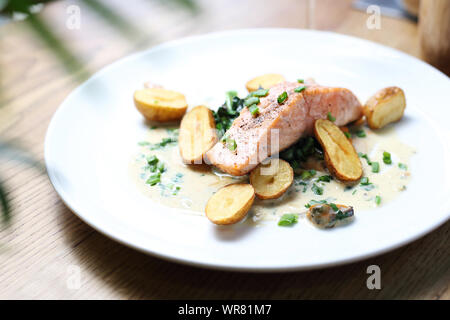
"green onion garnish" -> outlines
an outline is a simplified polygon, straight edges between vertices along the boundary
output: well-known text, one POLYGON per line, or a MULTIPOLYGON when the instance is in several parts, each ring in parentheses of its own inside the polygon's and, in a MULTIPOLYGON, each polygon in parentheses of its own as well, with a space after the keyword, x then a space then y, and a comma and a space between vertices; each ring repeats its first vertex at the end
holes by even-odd
POLYGON ((336 118, 332 116, 331 112, 328 112, 327 117, 329 121, 333 122, 337 119, 336 118))
POLYGON ((297 79, 297 82, 300 83, 304 83, 304 79, 297 79))
POLYGON ((247 98, 244 102, 244 105, 248 107, 249 106, 255 104, 259 104, 260 102, 259 98, 257 97, 251 97, 247 98))
POLYGON ((375 203, 378 205, 380 205, 381 201, 381 197, 377 195, 375 198, 375 203))
POLYGON ((227 92, 226 93, 226 105, 230 111, 231 109, 232 111, 233 99, 233 98, 237 96, 237 92, 235 91, 229 91, 227 92))
POLYGON ((324 176, 320 176, 318 179, 318 181, 325 182, 330 182, 332 180, 332 176, 328 175, 322 175, 324 176))
POLYGON ((374 173, 378 173, 379 171, 379 163, 377 162, 372 162, 371 164, 372 168, 372 172, 374 173))
POLYGON ((298 222, 298 215, 296 214, 284 214, 280 219, 278 223, 279 226, 290 226, 298 222))
POLYGON ((316 170, 306 170, 301 173, 301 178, 302 180, 306 180, 310 179, 316 174, 316 170))
POLYGON ((361 129, 355 132, 356 136, 361 137, 361 138, 366 137, 366 134, 364 130, 361 129))
POLYGON ((339 209, 336 204, 332 203, 329 204, 332 209, 336 212, 340 211, 339 210, 339 209))
POLYGON ((305 86, 301 86, 296 88, 293 90, 297 93, 300 93, 306 89, 306 87, 305 86))
POLYGON ((269 91, 270 90, 263 89, 259 89, 257 90, 252 92, 250 95, 254 97, 264 97, 268 95, 269 91))
POLYGON ((351 139, 351 134, 348 132, 344 132, 345 136, 349 139, 351 139))
POLYGON ((368 165, 371 165, 372 163, 369 158, 368 155, 360 152, 358 152, 358 156, 365 159, 368 165))
POLYGON ((256 104, 252 104, 254 105, 249 106, 249 110, 250 112, 253 116, 257 116, 259 113, 259 109, 256 104))
POLYGON ((311 189, 316 195, 322 195, 323 193, 323 188, 320 187, 315 184, 314 183, 311 189))
POLYGON ((236 141, 233 139, 231 139, 227 138, 226 141, 227 148, 232 151, 236 150, 237 146, 236 141))
POLYGON ((288 95, 286 91, 283 92, 283 93, 278 96, 277 100, 279 104, 283 104, 288 98, 288 95))
POLYGON ((362 184, 360 185, 366 186, 370 184, 369 179, 368 177, 362 177, 360 183, 362 184))
POLYGON ((305 205, 306 208, 309 208, 313 205, 318 204, 325 204, 329 203, 325 200, 310 200, 308 204, 305 205))
POLYGON ((407 165, 406 165, 402 163, 398 163, 398 166, 400 169, 407 170, 407 165))
POLYGON ((146 182, 148 184, 151 186, 153 186, 160 182, 161 181, 160 177, 161 179, 161 173, 159 172, 149 177, 146 182))
POLYGON ((383 162, 386 164, 392 164, 391 155, 389 152, 385 151, 383 153, 383 162))
POLYGON ((154 155, 151 156, 148 156, 147 158, 147 162, 149 165, 153 165, 159 162, 158 158, 154 155))

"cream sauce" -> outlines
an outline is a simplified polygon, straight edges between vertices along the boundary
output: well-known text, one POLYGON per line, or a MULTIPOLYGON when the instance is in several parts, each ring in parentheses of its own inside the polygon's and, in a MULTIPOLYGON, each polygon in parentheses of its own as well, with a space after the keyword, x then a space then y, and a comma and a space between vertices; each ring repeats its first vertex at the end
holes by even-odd
MULTIPOLYGON (((372 209, 383 205, 396 198, 401 192, 405 190, 410 180, 410 158, 416 151, 411 147, 401 142, 398 138, 393 127, 376 132, 364 127, 366 134, 364 138, 353 137, 353 144, 357 152, 367 154, 370 160, 379 163, 379 173, 373 173, 372 168, 365 159, 361 158, 365 177, 369 178, 370 185, 366 186, 359 184, 350 188, 338 181, 322 182, 316 181, 320 176, 330 174, 319 170, 312 179, 303 181, 299 176, 295 177, 293 184, 281 198, 274 200, 262 200, 256 199, 249 214, 253 221, 276 220, 285 213, 303 213, 307 210, 305 206, 310 200, 325 200, 354 207, 356 216, 362 210, 372 209), (388 165, 383 162, 383 151, 391 153, 392 164, 388 165), (311 188, 314 184, 323 189, 323 195, 316 195, 311 188), (381 197, 381 203, 377 204, 375 200, 377 196, 381 197), (399 163, 405 164, 407 169, 399 167, 399 163)), ((210 196, 223 186, 232 183, 248 181, 248 176, 232 177, 206 165, 192 166, 183 164, 176 143, 152 151, 148 144, 160 143, 163 138, 173 137, 173 133, 165 127, 151 129, 145 141, 140 143, 139 151, 130 163, 130 176, 135 180, 138 187, 146 196, 167 206, 191 210, 192 214, 204 215, 204 209, 210 196), (154 154, 160 161, 164 162, 166 170, 161 176, 161 183, 154 186, 146 184, 148 177, 152 174, 148 168, 146 158, 154 154)))

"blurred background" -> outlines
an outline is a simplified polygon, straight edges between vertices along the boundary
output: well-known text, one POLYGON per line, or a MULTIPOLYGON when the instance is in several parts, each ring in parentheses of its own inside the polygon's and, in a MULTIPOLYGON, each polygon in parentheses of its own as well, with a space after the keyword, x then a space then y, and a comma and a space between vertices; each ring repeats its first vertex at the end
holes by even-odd
MULTIPOLYGON (((43 162, 43 142, 50 119, 63 99, 84 80, 104 66, 131 53, 149 48, 160 43, 182 37, 224 30, 243 28, 307 28, 335 32, 363 38, 395 48, 429 62, 445 73, 450 74, 450 0, 227 0, 49 0, 0 0, 0 202, 3 230, 0 230, 0 270, 4 270, 0 276, 0 280, 13 272, 23 272, 25 278, 31 281, 42 263, 33 260, 33 252, 39 251, 40 260, 57 261, 62 253, 75 249, 80 238, 95 232, 68 211, 54 191, 46 177, 43 162), (26 267, 18 260, 6 264, 7 258, 14 256, 10 248, 29 259, 26 267), (67 228, 74 229, 70 236, 62 239, 59 232, 67 228)), ((95 246, 113 246, 111 241, 96 233, 95 246)), ((121 254, 139 260, 143 256, 127 251, 121 254)), ((131 250, 114 243, 114 250, 131 250)), ((122 297, 108 292, 105 287, 104 296, 122 297)), ((0 285, 0 296, 4 288, 0 285)))

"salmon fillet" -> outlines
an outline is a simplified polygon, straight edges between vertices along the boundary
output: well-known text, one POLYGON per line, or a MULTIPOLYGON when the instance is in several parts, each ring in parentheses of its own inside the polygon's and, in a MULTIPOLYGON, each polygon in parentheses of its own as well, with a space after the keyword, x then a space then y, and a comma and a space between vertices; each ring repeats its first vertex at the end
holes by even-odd
POLYGON ((235 176, 245 175, 265 159, 292 145, 303 136, 312 134, 314 121, 318 119, 326 119, 329 111, 336 119, 334 124, 341 126, 358 119, 362 116, 362 106, 356 97, 350 90, 343 88, 324 87, 312 82, 305 83, 306 89, 300 93, 293 91, 301 84, 290 82, 285 82, 272 87, 266 97, 260 98, 259 115, 254 118, 247 107, 243 109, 230 128, 225 134, 226 138, 236 140, 236 150, 230 150, 224 141, 219 141, 212 149, 207 152, 207 161, 225 172, 235 176), (289 96, 283 104, 279 104, 277 99, 285 90, 289 96))

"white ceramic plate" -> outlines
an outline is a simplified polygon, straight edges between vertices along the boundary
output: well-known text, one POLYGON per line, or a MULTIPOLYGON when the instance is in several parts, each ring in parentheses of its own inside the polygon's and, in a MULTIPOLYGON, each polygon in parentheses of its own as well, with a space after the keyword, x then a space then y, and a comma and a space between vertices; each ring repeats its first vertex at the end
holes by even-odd
POLYGON ((311 269, 351 262, 391 250, 414 240, 436 228, 448 219, 450 211, 449 164, 450 80, 431 66, 401 52, 359 39, 325 32, 279 29, 258 29, 233 31, 188 38, 168 43, 118 61, 102 70, 74 91, 63 103, 53 117, 45 140, 45 159, 50 179, 64 202, 83 220, 99 231, 120 242, 145 252, 176 261, 208 267, 239 270, 270 271, 311 269), (418 153, 411 160, 412 179, 407 191, 394 201, 376 210, 358 213, 355 222, 346 227, 323 231, 301 222, 292 228, 279 228, 275 222, 253 227, 242 224, 224 228, 214 226, 205 217, 188 215, 153 202, 141 194, 129 177, 128 164, 147 128, 133 105, 132 93, 146 81, 152 80, 184 93, 191 106, 209 100, 214 107, 223 103, 225 90, 236 89, 245 92, 244 84, 249 78, 267 72, 278 72, 290 79, 313 76, 320 84, 348 87, 363 101, 380 88, 394 84, 404 89, 408 104, 405 119, 396 126, 401 140, 417 149, 418 153))

